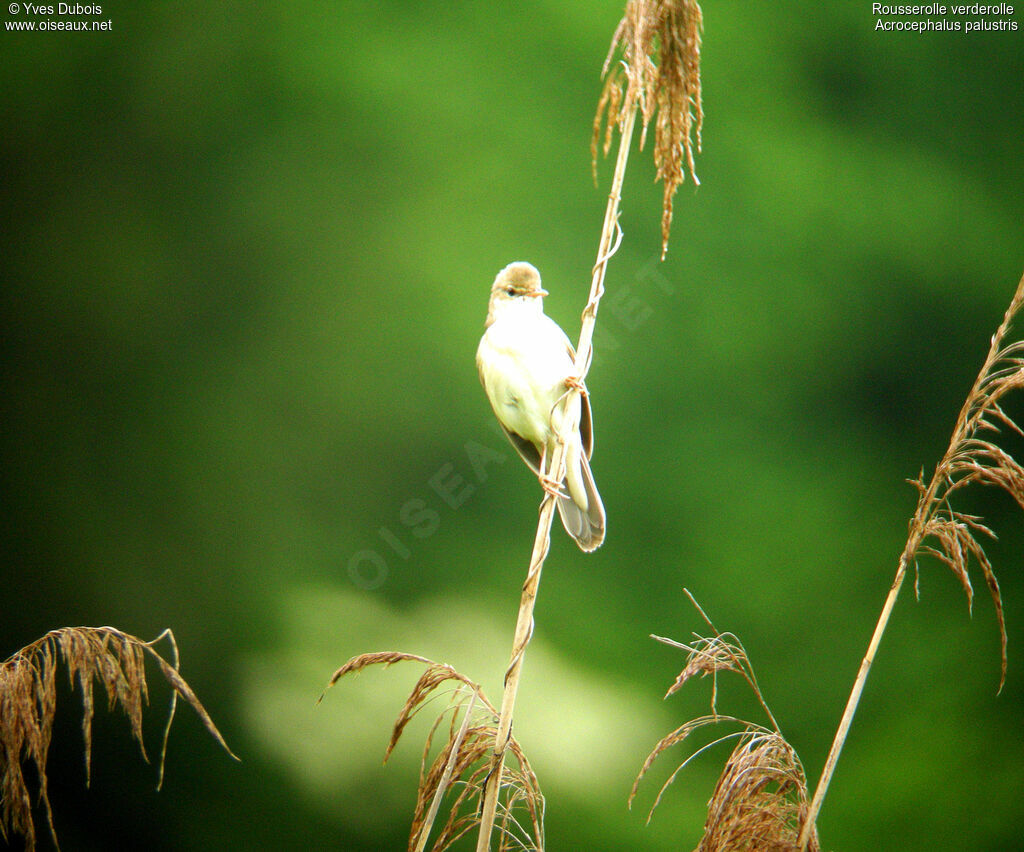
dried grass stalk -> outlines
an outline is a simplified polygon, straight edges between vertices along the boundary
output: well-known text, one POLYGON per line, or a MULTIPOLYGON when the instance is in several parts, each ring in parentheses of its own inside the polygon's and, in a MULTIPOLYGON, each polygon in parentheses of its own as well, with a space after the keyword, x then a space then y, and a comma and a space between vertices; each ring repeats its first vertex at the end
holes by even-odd
MULTIPOLYGON (((736 850, 761 850, 765 852, 796 852, 800 826, 806 817, 808 791, 804 771, 794 750, 777 732, 748 727, 742 734, 726 765, 709 803, 705 832, 696 852, 732 852, 736 850)), ((820 848, 814 836, 811 849, 817 852, 820 848)))
POLYGON ((31 799, 21 764, 32 763, 51 836, 59 849, 48 792, 46 767, 56 707, 56 669, 62 656, 72 686, 77 684, 81 692, 83 712, 82 726, 85 752, 86 784, 90 781, 94 702, 93 683, 98 680, 105 691, 109 711, 119 706, 129 719, 132 734, 147 762, 142 729, 142 707, 149 702, 144 663, 147 655, 155 661, 173 690, 169 713, 162 740, 157 789, 162 785, 167 742, 179 694, 191 705, 208 731, 228 753, 234 756, 201 703, 179 673, 178 649, 171 630, 167 630, 149 643, 110 627, 79 627, 54 630, 11 656, 0 667, 0 834, 6 842, 11 834, 23 836, 27 850, 34 850, 36 841, 31 799), (171 646, 171 663, 164 659, 153 647, 165 638, 171 646))
POLYGON ((778 731, 778 725, 762 694, 747 653, 739 639, 732 632, 720 633, 689 590, 683 590, 714 635, 710 637, 704 637, 694 632, 693 644, 681 643, 664 637, 652 636, 655 640, 688 652, 687 664, 663 697, 667 698, 676 692, 692 677, 711 675, 713 680, 711 699, 712 715, 717 715, 717 676, 719 671, 731 671, 741 675, 748 684, 774 728, 778 731))
POLYGON ((1005 344, 1013 322, 1024 303, 1024 280, 1023 276, 1000 324, 992 338, 988 354, 958 416, 947 450, 926 485, 923 475, 912 481, 918 492, 918 504, 909 524, 908 540, 898 562, 897 571, 871 639, 828 756, 808 814, 809 822, 800 842, 807 842, 806 833, 818 814, 839 757, 877 650, 909 567, 913 565, 917 573, 919 557, 931 556, 947 566, 964 588, 969 608, 973 605, 973 589, 968 570, 972 560, 981 571, 993 601, 1000 637, 1001 669, 999 691, 1004 686, 1007 667, 1007 641, 1002 598, 996 575, 978 536, 994 536, 980 518, 955 510, 950 503, 951 495, 973 483, 993 485, 1007 492, 1024 509, 1024 469, 1005 451, 981 435, 996 433, 1003 427, 1024 435, 1018 425, 1005 413, 1000 404, 1005 395, 1024 386, 1024 341, 1005 344))
MULTIPOLYGON (((686 665, 666 694, 666 699, 694 677, 712 677, 711 714, 688 721, 658 742, 646 759, 634 782, 629 801, 631 807, 642 780, 658 757, 711 725, 730 725, 739 727, 697 748, 680 763, 661 787, 647 817, 649 821, 669 786, 689 763, 707 750, 725 742, 736 741, 709 802, 705 830, 696 852, 734 852, 738 849, 765 852, 796 852, 801 828, 807 818, 808 794, 805 773, 797 754, 782 735, 757 683, 750 660, 742 644, 732 633, 719 633, 692 595, 686 592, 714 634, 706 637, 696 634, 693 642, 688 644, 652 637, 688 652, 686 665), (731 716, 722 716, 716 710, 718 672, 732 672, 740 675, 748 684, 771 722, 771 729, 731 716)), ((818 852, 817 836, 813 834, 810 849, 818 852)))
MULTIPOLYGON (((328 684, 328 689, 343 677, 375 665, 389 666, 398 662, 413 661, 427 666, 413 687, 397 717, 384 755, 387 762, 409 722, 435 697, 446 683, 454 682, 454 690, 449 691, 447 704, 438 714, 427 737, 423 751, 419 784, 408 846, 409 852, 444 851, 480 823, 482 796, 490 775, 498 714, 478 685, 450 666, 416 655, 394 652, 379 652, 355 656, 335 672, 328 684), (442 801, 447 795, 451 799, 446 819, 431 846, 427 846, 442 801), (433 756, 435 739, 439 732, 445 733, 445 741, 433 756)), ((499 787, 501 794, 496 821, 500 850, 544 850, 543 827, 544 801, 538 782, 519 743, 510 737, 507 748, 515 760, 503 763, 499 787)))
MULTIPOLYGON (((608 261, 618 248, 621 231, 618 222, 622 187, 637 115, 641 111, 644 133, 657 110, 655 161, 666 188, 662 222, 663 254, 666 248, 672 212, 672 196, 683 178, 681 149, 693 170, 691 135, 695 114, 698 145, 701 121, 699 63, 701 12, 694 0, 628 0, 624 17, 616 30, 604 68, 606 80, 596 113, 592 151, 596 176, 596 150, 604 121, 604 154, 610 150, 614 126, 619 128, 619 145, 587 303, 583 313, 574 367, 581 381, 588 373, 593 352, 592 342, 608 261), (612 55, 622 46, 622 61, 608 73, 612 55)), ((550 532, 555 505, 553 496, 546 495, 540 506, 539 518, 526 579, 523 585, 509 666, 505 673, 502 703, 495 738, 491 768, 485 791, 476 852, 489 851, 491 830, 496 816, 503 763, 510 736, 522 665, 534 628, 533 614, 543 567, 550 545, 550 532)), ((561 435, 550 460, 548 474, 557 482, 564 476, 566 435, 561 435)), ((579 390, 570 388, 565 406, 569 411, 579 390)), ((572 426, 567 418, 565 428, 572 426)))
POLYGON ((641 150, 645 144, 649 126, 654 122, 655 136, 654 158, 658 180, 663 181, 662 258, 667 250, 675 192, 684 181, 687 170, 696 185, 694 153, 700 151, 703 119, 700 68, 702 12, 696 0, 628 0, 624 16, 615 32, 602 74, 605 80, 594 121, 591 149, 595 180, 599 147, 608 155, 615 126, 624 127, 626 119, 639 111, 642 119, 641 150), (621 48, 621 61, 613 63, 616 51, 621 48))

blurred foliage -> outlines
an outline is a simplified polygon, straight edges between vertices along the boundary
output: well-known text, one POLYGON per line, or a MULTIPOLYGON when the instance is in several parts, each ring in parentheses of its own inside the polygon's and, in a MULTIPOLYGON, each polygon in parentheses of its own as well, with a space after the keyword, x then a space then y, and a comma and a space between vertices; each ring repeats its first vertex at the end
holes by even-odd
MULTIPOLYGON (((235 765, 184 715, 172 731, 164 791, 134 753, 121 719, 98 714, 91 790, 86 791, 75 714, 59 712, 49 788, 64 849, 402 849, 415 794, 417 749, 406 744, 386 771, 378 766, 404 685, 395 672, 365 674, 312 706, 332 671, 354 653, 392 648, 444 660, 499 693, 541 492, 496 433, 472 363, 493 274, 514 258, 537 264, 551 293, 546 309, 574 336, 605 201, 590 179, 589 140, 601 66, 621 5, 537 0, 501 7, 461 2, 152 3, 104 4, 112 33, 0 33, 0 120, 3 419, 3 656, 62 624, 111 624, 147 638, 173 626, 186 676, 243 762, 235 765), (479 474, 470 458, 477 443, 498 452, 479 474)), ((701 623, 681 592, 690 587, 719 627, 741 635, 775 715, 815 781, 892 575, 916 495, 903 481, 936 462, 1022 269, 1024 225, 1024 56, 1020 33, 876 34, 868 3, 705 3, 703 185, 680 190, 667 261, 658 265, 660 193, 647 158, 633 157, 625 184, 622 249, 611 263, 590 382, 596 421, 594 469, 610 517, 607 544, 586 558, 556 529, 515 725, 547 795, 550 849, 693 848, 724 753, 682 773, 650 825, 624 805, 634 773, 657 738, 707 703, 698 687, 660 703, 683 660, 647 634, 687 637, 701 623)), ((1024 761, 1023 520, 1005 500, 976 496, 1001 540, 990 550, 1002 583, 1010 637, 1008 686, 998 698, 998 632, 984 594, 971 621, 957 583, 939 566, 922 563, 920 603, 904 589, 820 818, 826 849, 1005 850, 1019 843, 1024 761)), ((743 714, 742 691, 725 687, 718 706, 743 714)))

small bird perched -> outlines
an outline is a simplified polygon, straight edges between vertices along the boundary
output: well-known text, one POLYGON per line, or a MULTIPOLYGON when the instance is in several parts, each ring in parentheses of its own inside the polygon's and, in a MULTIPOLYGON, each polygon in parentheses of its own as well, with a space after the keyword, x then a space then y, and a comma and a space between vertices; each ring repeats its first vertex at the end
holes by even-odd
POLYGON ((538 477, 544 489, 555 496, 564 527, 584 552, 594 551, 604 540, 606 519, 603 505, 595 485, 589 462, 593 447, 591 407, 586 389, 576 374, 574 347, 558 325, 544 314, 542 300, 545 295, 538 269, 526 262, 513 262, 499 272, 491 288, 486 329, 478 347, 476 359, 480 378, 498 421, 518 453, 538 477), (560 483, 551 479, 548 468, 566 417, 572 421, 565 450, 566 476, 560 483), (570 406, 566 404, 570 387, 581 390, 570 406))

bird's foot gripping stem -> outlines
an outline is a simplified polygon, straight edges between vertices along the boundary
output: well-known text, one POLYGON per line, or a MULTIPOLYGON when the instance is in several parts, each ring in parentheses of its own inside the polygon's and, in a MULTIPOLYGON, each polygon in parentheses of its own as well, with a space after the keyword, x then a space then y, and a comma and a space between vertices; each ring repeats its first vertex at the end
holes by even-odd
POLYGON ((564 383, 567 388, 577 390, 582 396, 587 396, 588 392, 582 378, 574 375, 570 375, 564 379, 564 383))
POLYGON ((537 476, 544 491, 556 498, 568 498, 569 494, 562 488, 562 484, 547 474, 542 473, 537 476))

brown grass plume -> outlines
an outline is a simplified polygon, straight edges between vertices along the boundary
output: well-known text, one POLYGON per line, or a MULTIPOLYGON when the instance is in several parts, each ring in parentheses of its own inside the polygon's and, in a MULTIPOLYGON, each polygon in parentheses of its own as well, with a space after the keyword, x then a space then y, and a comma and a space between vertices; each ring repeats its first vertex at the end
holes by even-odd
POLYGON ((56 682, 58 662, 62 657, 71 684, 80 688, 83 712, 82 724, 87 785, 90 777, 94 704, 94 680, 103 686, 109 711, 119 707, 125 713, 143 758, 148 761, 143 743, 142 720, 143 706, 149 702, 144 663, 148 654, 174 691, 162 741, 157 788, 162 784, 166 748, 178 694, 190 704, 210 733, 230 755, 230 749, 197 697, 180 675, 177 647, 170 629, 149 643, 110 627, 81 627, 56 629, 11 656, 0 667, 0 833, 6 842, 12 834, 23 836, 27 851, 35 850, 36 836, 31 799, 22 764, 32 764, 38 785, 38 793, 55 846, 59 848, 48 791, 46 767, 56 707, 56 682), (166 637, 170 645, 172 663, 164 659, 153 647, 166 637))
MULTIPOLYGON (((662 738, 651 751, 638 774, 628 800, 631 807, 640 783, 659 756, 712 725, 737 728, 691 751, 663 784, 648 815, 648 821, 670 785, 690 762, 710 748, 728 742, 736 742, 709 801, 703 836, 695 852, 734 852, 744 850, 763 852, 796 852, 801 828, 808 812, 808 792, 805 774, 796 752, 783 737, 757 683, 751 663, 741 642, 731 633, 719 633, 690 593, 686 592, 713 633, 709 637, 694 633, 694 641, 688 644, 658 637, 651 637, 688 652, 686 664, 664 697, 668 698, 694 677, 712 677, 711 714, 690 720, 662 738), (719 672, 731 672, 744 678, 768 717, 772 728, 717 713, 717 679, 719 672)), ((818 852, 817 836, 813 834, 810 849, 818 852)))
MULTIPOLYGON (((374 665, 389 666, 398 662, 412 661, 426 665, 397 716, 383 760, 388 760, 409 722, 449 683, 448 700, 430 728, 423 750, 419 784, 408 846, 409 852, 442 852, 479 824, 483 791, 490 771, 499 714, 478 685, 448 665, 434 662, 421 656, 397 652, 374 652, 353 657, 332 675, 327 689, 340 679, 374 665), (442 801, 448 796, 448 815, 432 844, 427 845, 442 801), (439 733, 444 741, 434 755, 439 733)), ((498 850, 544 850, 543 824, 544 800, 537 780, 519 743, 511 736, 506 749, 515 760, 503 762, 500 786, 502 795, 495 824, 499 837, 498 850)))
POLYGON ((606 156, 610 150, 614 126, 623 129, 627 117, 639 109, 642 118, 641 149, 645 143, 649 126, 654 122, 655 136, 654 158, 658 180, 663 181, 662 257, 667 249, 675 192, 684 181, 687 170, 696 184, 694 152, 700 151, 703 119, 700 67, 702 12, 696 0, 630 0, 615 32, 602 72, 605 82, 595 115, 591 149, 595 176, 599 146, 606 156), (621 49, 621 59, 613 64, 614 55, 621 49))
POLYGON ((1024 301, 1024 282, 1022 278, 1000 325, 992 338, 989 353, 957 419, 948 449, 926 485, 922 475, 912 481, 918 492, 918 504, 909 524, 908 541, 900 560, 903 571, 913 562, 917 574, 917 558, 926 555, 933 556, 950 569, 962 585, 970 608, 973 603, 974 592, 968 570, 972 560, 980 570, 991 595, 1000 634, 1001 662, 1000 691, 1005 681, 1007 664, 1007 640, 1002 597, 995 573, 981 543, 984 537, 994 538, 994 534, 979 517, 954 509, 950 502, 951 496, 974 483, 993 486, 1004 491, 1024 510, 1024 468, 1007 452, 991 440, 1004 427, 1022 436, 1024 432, 1002 408, 1001 402, 1007 394, 1024 386, 1024 341, 1004 343, 1024 301))

